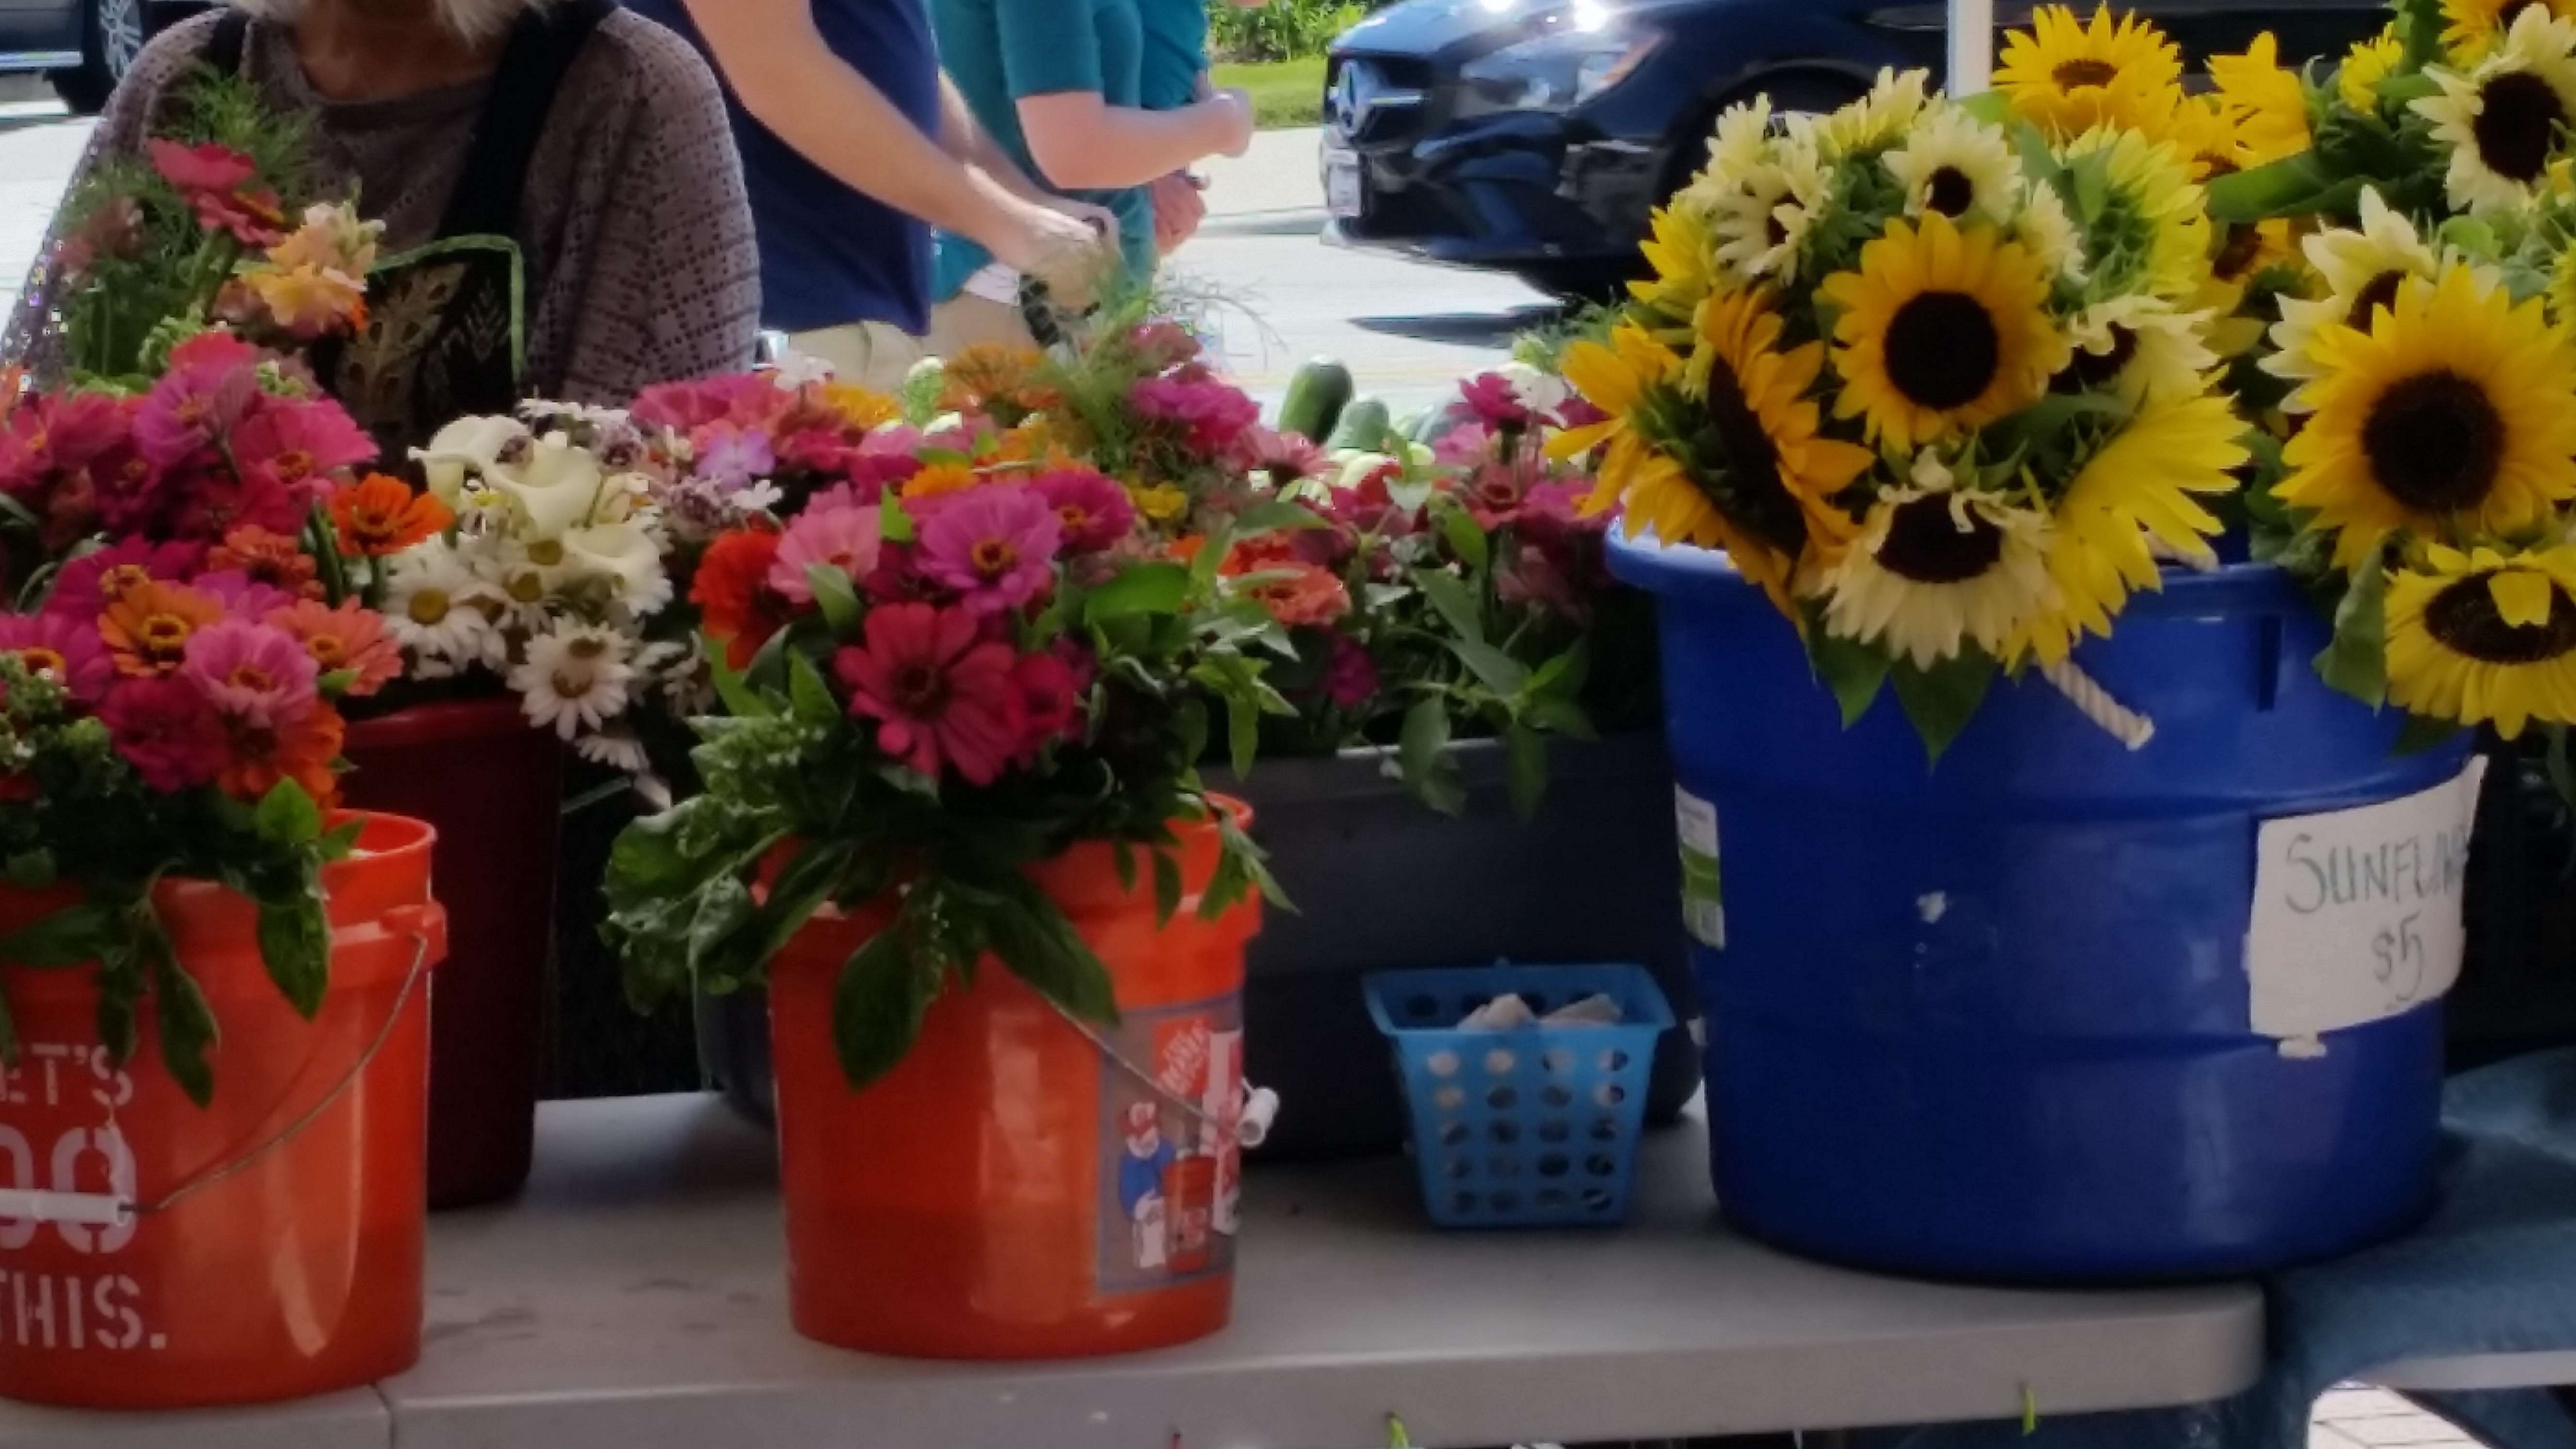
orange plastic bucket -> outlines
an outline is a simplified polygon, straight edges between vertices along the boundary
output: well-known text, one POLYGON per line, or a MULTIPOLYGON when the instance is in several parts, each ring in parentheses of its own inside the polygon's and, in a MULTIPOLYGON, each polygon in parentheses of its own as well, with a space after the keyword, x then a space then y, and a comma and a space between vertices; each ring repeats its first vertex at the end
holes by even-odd
MULTIPOLYGON (((220 1022, 213 1104, 200 1110, 160 1066, 158 1033, 147 1008, 139 1053, 123 1070, 111 1067, 95 1026, 96 990, 88 972, 10 970, 6 987, 24 1045, 18 1067, 0 1073, 0 1187, 123 1197, 145 1209, 110 1225, 0 1217, 0 1396, 45 1403, 123 1410, 268 1402, 362 1385, 408 1367, 419 1356, 424 1246, 428 967, 445 954, 445 915, 430 898, 431 830, 414 820, 367 815, 357 852, 323 871, 333 934, 330 989, 316 1021, 299 1018, 265 973, 250 902, 209 882, 166 881, 155 892, 165 925, 220 1022)), ((0 890, 0 931, 16 929, 77 897, 0 890)))
POLYGON ((1087 842, 1031 872, 1110 970, 1123 1023, 1094 1030, 1156 1085, 1106 1060, 1101 1049, 996 960, 981 962, 972 989, 954 987, 930 1006, 918 1044, 891 1073, 860 1093, 847 1086, 831 1040, 832 999, 841 965, 892 913, 887 907, 817 916, 772 962, 770 996, 793 1323, 803 1335, 837 1346, 906 1356, 977 1359, 1079 1357, 1177 1344, 1222 1329, 1230 1315, 1239 1152, 1233 1132, 1241 1097, 1243 951, 1259 925, 1259 902, 1249 900, 1212 923, 1195 919, 1197 899, 1216 864, 1218 831, 1213 824, 1181 824, 1184 906, 1169 927, 1160 927, 1148 870, 1133 893, 1121 887, 1110 846, 1087 842))

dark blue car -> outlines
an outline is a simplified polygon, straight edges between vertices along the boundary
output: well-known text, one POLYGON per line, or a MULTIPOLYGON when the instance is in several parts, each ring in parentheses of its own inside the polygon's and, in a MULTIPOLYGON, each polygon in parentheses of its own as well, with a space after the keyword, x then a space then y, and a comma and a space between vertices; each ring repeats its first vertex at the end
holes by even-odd
MULTIPOLYGON (((1861 94, 1882 66, 1941 68, 1946 6, 1917 0, 1401 0, 1343 34, 1330 52, 1322 162, 1334 239, 1457 265, 1514 272, 1546 292, 1598 294, 1632 273, 1649 214, 1704 163, 1706 138, 1722 108, 1766 91, 1780 110, 1827 111, 1861 94)), ((2192 60, 2241 49, 2261 30, 2277 33, 2285 60, 2336 55, 2386 20, 2380 0, 2133 0, 2126 5, 2168 30, 2192 60)), ((2026 24, 2028 4, 1996 6, 2000 26, 2026 24)))

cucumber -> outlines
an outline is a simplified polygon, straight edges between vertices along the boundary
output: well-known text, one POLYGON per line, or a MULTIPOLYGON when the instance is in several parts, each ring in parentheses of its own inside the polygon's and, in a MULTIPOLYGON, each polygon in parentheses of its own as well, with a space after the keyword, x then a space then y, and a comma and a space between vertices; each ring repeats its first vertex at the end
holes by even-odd
POLYGON ((1326 445, 1329 450, 1354 449, 1369 451, 1384 451, 1391 429, 1390 413, 1384 402, 1375 398, 1362 398, 1351 403, 1341 413, 1337 425, 1332 431, 1326 445))
POLYGON ((1318 357, 1299 369, 1293 378, 1280 409, 1277 426, 1280 431, 1297 433, 1312 441, 1320 441, 1332 435, 1341 415, 1353 399, 1354 383, 1350 370, 1334 359, 1318 357))

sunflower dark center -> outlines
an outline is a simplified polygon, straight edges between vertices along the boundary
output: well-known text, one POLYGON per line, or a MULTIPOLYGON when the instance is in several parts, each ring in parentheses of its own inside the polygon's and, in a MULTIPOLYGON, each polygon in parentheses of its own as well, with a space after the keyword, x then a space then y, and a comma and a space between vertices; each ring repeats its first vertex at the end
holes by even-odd
POLYGON ((2452 651, 2483 662, 2498 664, 2535 664, 2576 653, 2576 603, 2565 590, 2552 584, 2548 616, 2541 624, 2519 625, 2505 621, 2496 606, 2489 584, 2490 575, 2480 574, 2455 581, 2436 594, 2426 607, 2425 620, 2428 633, 2452 651))
POLYGON ((892 680, 896 702, 911 714, 922 715, 934 712, 945 701, 945 677, 941 671, 926 663, 906 664, 896 671, 892 680))
POLYGON ((2051 72, 2052 78, 2061 89, 2070 90, 2086 86, 2100 87, 2109 85, 2117 76, 2116 67, 2104 60, 2087 57, 2060 62, 2051 72))
POLYGON ((2509 32, 2514 24, 2524 12, 2541 7, 2541 0, 2513 0, 2497 12, 2497 26, 2500 31, 2509 32))
POLYGON ((2568 119, 2554 87, 2534 73, 2515 71, 2494 76, 2480 90, 2480 112, 2471 124, 2480 159, 2491 170, 2518 183, 2530 184, 2542 177, 2558 126, 2568 119))
POLYGON ((1886 539, 1875 555, 1879 565, 1912 582, 1930 585, 1961 583, 1982 576, 2001 559, 2004 542, 2002 530, 1973 509, 1953 513, 1953 495, 1936 493, 1894 506, 1886 539))
POLYGON ((1805 545, 1805 518, 1782 476, 1776 443, 1750 406, 1733 371, 1721 362, 1710 369, 1703 414, 1724 460, 1722 487, 1729 512, 1763 540, 1793 555, 1805 545))
POLYGON ((1955 218, 1964 215, 1974 200, 1975 188, 1971 179, 1957 167, 1944 165, 1936 169, 1928 179, 1926 201, 1927 208, 1955 218))
POLYGON ((1889 323, 1884 344, 1885 366, 1892 383, 1907 400, 1922 408, 1945 410, 1961 407, 1984 394, 1996 376, 2001 358, 2001 339, 1993 318, 1974 297, 1954 291, 1925 291, 1903 302, 1889 323))
POLYGON ((2346 325, 2365 332, 2371 328, 2374 310, 2393 306, 2406 273, 2395 270, 2386 270, 2377 274, 2357 293, 2345 319, 2346 325))
POLYGON ((2424 513, 2472 509, 2483 503, 2495 485, 2505 443, 2504 422, 2481 386, 2454 372, 2443 370, 2412 375, 2387 388, 2372 408, 2362 430, 2362 446, 2380 486, 2409 508, 2424 513))
POLYGON ((1787 229, 1779 219, 1775 209, 1765 214, 1764 221, 1765 235, 1769 244, 1774 247, 1784 244, 1789 238, 1787 229))
POLYGON ((2106 352, 2096 353, 2080 347, 2074 350, 2069 364, 2052 379, 2052 391, 2069 395, 2091 392, 2110 385, 2136 356, 2139 344, 2137 332, 2123 325, 2113 323, 2110 328, 2111 345, 2106 352))
POLYGON ((2222 280, 2233 280, 2243 275, 2260 255, 2263 242, 2261 234, 2254 226, 2239 226, 2232 229, 2212 262, 2213 272, 2222 280))

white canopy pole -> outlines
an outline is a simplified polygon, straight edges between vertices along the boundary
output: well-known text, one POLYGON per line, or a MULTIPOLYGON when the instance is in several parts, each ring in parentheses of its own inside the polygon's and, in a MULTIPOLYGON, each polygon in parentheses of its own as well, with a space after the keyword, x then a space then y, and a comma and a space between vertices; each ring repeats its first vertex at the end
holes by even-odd
POLYGON ((1994 41, 1994 0, 1947 0, 1947 48, 1945 89, 1952 97, 1962 97, 1987 90, 1991 83, 1994 41))

